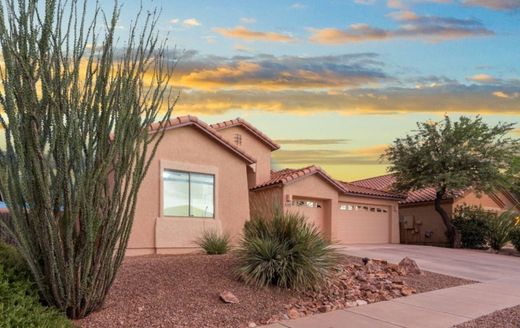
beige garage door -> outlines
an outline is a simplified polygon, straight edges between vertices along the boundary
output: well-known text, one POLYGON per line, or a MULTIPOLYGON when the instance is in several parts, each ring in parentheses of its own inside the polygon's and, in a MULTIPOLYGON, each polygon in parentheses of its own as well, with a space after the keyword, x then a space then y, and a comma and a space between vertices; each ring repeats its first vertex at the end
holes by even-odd
POLYGON ((321 200, 306 198, 293 197, 292 208, 305 216, 309 222, 311 222, 324 233, 325 224, 324 226, 325 218, 324 204, 321 200))
POLYGON ((384 206, 348 203, 340 203, 339 207, 337 225, 337 237, 340 243, 348 244, 381 243, 388 243, 390 239, 390 217, 389 208, 384 206))

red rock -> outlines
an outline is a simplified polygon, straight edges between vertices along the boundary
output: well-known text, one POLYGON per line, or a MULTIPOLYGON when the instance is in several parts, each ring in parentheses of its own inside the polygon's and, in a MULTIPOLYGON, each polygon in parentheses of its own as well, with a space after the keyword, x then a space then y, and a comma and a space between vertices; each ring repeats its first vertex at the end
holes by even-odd
POLYGON ((226 303, 230 303, 234 304, 239 303, 239 299, 233 294, 229 291, 223 291, 225 292, 221 292, 219 296, 220 296, 221 300, 226 303))
POLYGON ((291 319, 295 319, 299 317, 299 312, 295 308, 291 308, 287 313, 288 317, 291 319))

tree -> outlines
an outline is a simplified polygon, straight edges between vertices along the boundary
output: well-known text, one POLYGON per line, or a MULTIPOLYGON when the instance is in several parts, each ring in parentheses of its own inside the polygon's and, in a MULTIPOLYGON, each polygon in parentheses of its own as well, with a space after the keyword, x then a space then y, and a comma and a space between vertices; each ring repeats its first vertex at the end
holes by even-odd
POLYGON ((479 115, 474 119, 462 116, 458 121, 453 122, 447 115, 443 120, 439 122, 428 121, 417 124, 417 130, 403 138, 396 139, 383 155, 390 163, 389 172, 393 172, 396 177, 395 189, 402 192, 406 192, 432 186, 436 190, 435 207, 447 229, 447 235, 453 247, 460 247, 461 243, 460 233, 454 225, 449 214, 441 206, 442 200, 447 198, 455 190, 465 190, 469 188, 479 193, 493 190, 499 186, 509 185, 506 172, 515 153, 519 148, 519 141, 508 136, 515 124, 505 123, 500 123, 494 126, 488 126, 479 115))
POLYGON ((134 216, 137 193, 153 156, 164 133, 162 129, 150 130, 149 125, 157 121, 162 125, 168 120, 177 97, 172 92, 169 83, 173 67, 164 43, 159 40, 155 27, 159 16, 155 13, 139 14, 129 28, 128 41, 118 48, 115 33, 118 26, 119 6, 116 2, 111 16, 106 17, 97 4, 92 8, 84 1, 7 0, 0 3, 0 44, 2 55, 0 66, 0 104, 2 112, 0 122, 5 132, 6 148, 0 151, 0 190, 10 210, 9 219, 0 222, 28 264, 44 301, 64 311, 72 318, 80 318, 101 307, 123 258, 134 216))
POLYGON ((515 195, 517 199, 520 199, 520 154, 517 154, 513 159, 507 172, 508 174, 508 178, 509 178, 511 182, 510 191, 515 195))

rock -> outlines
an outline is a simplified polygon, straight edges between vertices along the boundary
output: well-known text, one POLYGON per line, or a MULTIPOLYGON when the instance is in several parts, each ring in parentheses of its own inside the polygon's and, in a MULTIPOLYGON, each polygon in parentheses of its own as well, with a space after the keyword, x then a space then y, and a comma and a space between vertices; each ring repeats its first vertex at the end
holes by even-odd
POLYGON ((287 314, 290 319, 295 319, 299 317, 299 313, 295 308, 291 308, 288 312, 287 314))
POLYGON ((399 263, 399 267, 406 273, 404 274, 411 274, 409 273, 416 274, 423 274, 422 272, 415 261, 407 257, 406 257, 399 263))
POLYGON ((318 311, 323 313, 328 312, 330 312, 332 309, 333 308, 329 305, 324 305, 320 307, 319 306, 318 311))
POLYGON ((144 306, 140 306, 139 308, 138 306, 138 312, 142 312, 144 310, 144 306))
POLYGON ((415 291, 411 288, 407 286, 403 286, 401 289, 401 295, 404 296, 409 296, 413 294, 414 292, 415 291))
POLYGON ((356 300, 357 307, 358 306, 366 305, 369 303, 364 300, 356 300))
POLYGON ((239 299, 233 294, 229 291, 223 291, 225 292, 221 292, 219 296, 220 296, 221 300, 226 303, 230 303, 234 304, 239 303, 239 299))
POLYGON ((346 306, 349 307, 354 307, 358 306, 357 303, 358 302, 352 301, 348 301, 347 303, 346 301, 346 306))
POLYGON ((257 327, 256 323, 254 322, 249 322, 248 324, 248 328, 253 328, 257 327))

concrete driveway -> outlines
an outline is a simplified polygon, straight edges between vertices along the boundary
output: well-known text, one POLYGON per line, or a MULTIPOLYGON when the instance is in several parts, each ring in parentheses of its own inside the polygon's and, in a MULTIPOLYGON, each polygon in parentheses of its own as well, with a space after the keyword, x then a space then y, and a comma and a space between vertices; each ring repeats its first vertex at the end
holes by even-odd
POLYGON ((382 244, 378 245, 351 245, 339 247, 341 252, 348 255, 386 260, 392 263, 397 263, 403 258, 407 256, 415 260, 420 268, 429 271, 485 282, 500 280, 515 280, 520 281, 520 257, 492 254, 487 253, 480 251, 461 249, 453 249, 437 247, 410 245, 392 244, 382 244))
POLYGON ((346 327, 367 328, 447 328, 499 310, 520 304, 520 257, 491 254, 478 251, 407 245, 352 245, 338 247, 343 254, 386 260, 395 264, 407 256, 415 260, 422 269, 434 272, 480 281, 481 283, 460 286, 423 293, 358 307, 347 308, 294 320, 286 320, 270 326, 268 328, 342 328, 346 327))

